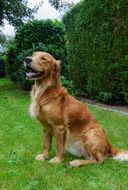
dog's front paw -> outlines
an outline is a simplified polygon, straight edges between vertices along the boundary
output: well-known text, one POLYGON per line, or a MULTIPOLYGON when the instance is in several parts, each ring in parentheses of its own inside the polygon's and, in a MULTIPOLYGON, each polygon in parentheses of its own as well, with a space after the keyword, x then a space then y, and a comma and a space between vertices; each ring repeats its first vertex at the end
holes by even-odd
POLYGON ((55 157, 53 158, 48 162, 56 164, 62 163, 61 162, 63 159, 59 157, 55 157))
POLYGON ((45 161, 47 158, 48 157, 44 156, 44 154, 40 154, 36 156, 36 160, 45 161))

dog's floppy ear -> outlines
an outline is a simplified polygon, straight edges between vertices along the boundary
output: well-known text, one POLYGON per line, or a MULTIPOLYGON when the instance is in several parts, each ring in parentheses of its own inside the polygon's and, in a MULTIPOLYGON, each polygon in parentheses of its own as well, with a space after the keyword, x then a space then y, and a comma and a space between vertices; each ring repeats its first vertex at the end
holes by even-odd
POLYGON ((53 65, 53 80, 55 85, 59 85, 60 83, 60 61, 55 61, 53 65))

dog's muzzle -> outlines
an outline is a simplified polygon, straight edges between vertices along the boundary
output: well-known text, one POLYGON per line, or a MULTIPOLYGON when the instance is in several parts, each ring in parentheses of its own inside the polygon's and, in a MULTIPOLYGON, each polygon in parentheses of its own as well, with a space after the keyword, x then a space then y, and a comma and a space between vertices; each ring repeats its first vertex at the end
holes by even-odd
POLYGON ((24 64, 25 68, 26 76, 27 79, 34 79, 39 78, 44 75, 44 72, 42 71, 43 72, 37 71, 32 67, 32 58, 30 57, 26 57, 25 60, 24 64))

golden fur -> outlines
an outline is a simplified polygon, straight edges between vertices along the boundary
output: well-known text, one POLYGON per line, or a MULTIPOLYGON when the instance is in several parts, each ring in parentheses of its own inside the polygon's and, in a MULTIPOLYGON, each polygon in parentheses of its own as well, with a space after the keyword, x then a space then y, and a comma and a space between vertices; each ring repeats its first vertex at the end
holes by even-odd
POLYGON ((72 96, 68 94, 66 90, 61 86, 60 81, 60 63, 54 59, 51 55, 45 52, 35 52, 31 57, 26 57, 25 67, 27 67, 27 77, 30 79, 35 80, 35 84, 32 89, 31 94, 31 99, 30 112, 32 116, 38 119, 43 126, 45 131, 44 136, 44 148, 43 153, 37 156, 36 159, 41 160, 47 159, 51 147, 52 141, 52 137, 55 136, 56 142, 57 152, 55 157, 50 160, 51 163, 60 163, 64 156, 65 149, 78 157, 82 156, 86 159, 82 160, 74 160, 70 162, 70 166, 79 166, 91 163, 99 163, 103 161, 106 157, 111 156, 116 156, 120 152, 113 148, 108 140, 105 132, 97 122, 88 109, 87 106, 76 99, 72 96))

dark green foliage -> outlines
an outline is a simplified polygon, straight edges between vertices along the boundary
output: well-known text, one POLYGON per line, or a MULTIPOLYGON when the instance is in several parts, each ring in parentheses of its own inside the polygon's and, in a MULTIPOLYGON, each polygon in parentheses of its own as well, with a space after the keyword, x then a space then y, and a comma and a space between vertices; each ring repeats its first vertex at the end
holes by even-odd
POLYGON ((33 17, 33 13, 36 12, 39 7, 39 5, 35 6, 33 9, 29 8, 27 4, 29 2, 26 0, 0 0, 0 25, 3 25, 4 19, 6 20, 15 27, 19 27, 23 22, 33 17))
POLYGON ((73 82, 71 80, 67 79, 63 76, 61 76, 61 82, 62 86, 63 86, 67 89, 68 93, 72 95, 76 94, 74 89, 73 82))
POLYGON ((60 10, 63 6, 63 1, 61 0, 49 0, 49 3, 53 6, 54 6, 55 9, 60 10))
POLYGON ((63 19, 66 27, 67 43, 68 54, 70 75, 72 79, 76 89, 80 89, 80 91, 86 93, 90 97, 106 103, 123 103, 128 102, 128 42, 127 38, 128 34, 128 1, 124 0, 116 0, 118 1, 110 0, 111 1, 105 0, 84 0, 78 4, 65 15, 64 19, 63 19))
POLYGON ((35 20, 23 25, 16 33, 15 40, 13 44, 12 43, 10 47, 8 47, 7 55, 8 69, 11 80, 19 83, 24 89, 29 90, 31 87, 31 83, 25 79, 25 73, 23 64, 25 56, 30 56, 35 51, 44 51, 48 52, 53 55, 56 59, 58 59, 62 61, 62 73, 66 73, 67 72, 65 64, 67 56, 66 55, 65 41, 64 36, 64 30, 62 22, 58 21, 47 20, 43 20, 37 21, 39 20, 35 20))
POLYGON ((1 59, 0 60, 0 78, 6 77, 5 76, 6 74, 4 61, 1 59))

